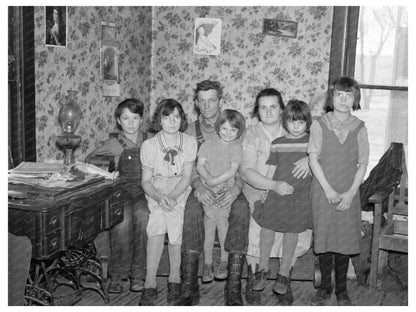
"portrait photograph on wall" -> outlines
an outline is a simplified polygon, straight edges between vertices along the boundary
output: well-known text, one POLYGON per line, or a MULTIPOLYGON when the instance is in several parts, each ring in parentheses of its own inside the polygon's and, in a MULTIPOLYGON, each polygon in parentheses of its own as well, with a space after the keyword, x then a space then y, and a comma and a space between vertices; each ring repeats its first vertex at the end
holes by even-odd
POLYGON ((66 47, 67 29, 66 25, 67 23, 67 8, 64 6, 46 6, 45 9, 46 24, 45 25, 45 41, 46 45, 61 47, 66 47))
POLYGON ((194 35, 194 54, 216 55, 220 55, 221 31, 221 27, 222 23, 221 19, 213 18, 197 18, 195 22, 194 35))
POLYGON ((289 21, 273 19, 264 19, 263 26, 263 34, 267 35, 278 36, 282 37, 295 38, 297 37, 297 33, 298 23, 293 21, 289 21))

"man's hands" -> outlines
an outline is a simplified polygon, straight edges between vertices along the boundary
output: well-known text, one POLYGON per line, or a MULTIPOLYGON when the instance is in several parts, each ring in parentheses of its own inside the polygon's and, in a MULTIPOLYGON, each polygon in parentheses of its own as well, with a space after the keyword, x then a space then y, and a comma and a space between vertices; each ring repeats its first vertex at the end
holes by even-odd
POLYGON ((194 195, 203 205, 210 206, 216 205, 218 207, 224 209, 228 207, 235 201, 239 194, 238 188, 234 186, 233 188, 217 195, 213 192, 201 184, 200 184, 196 190, 194 191, 194 195))

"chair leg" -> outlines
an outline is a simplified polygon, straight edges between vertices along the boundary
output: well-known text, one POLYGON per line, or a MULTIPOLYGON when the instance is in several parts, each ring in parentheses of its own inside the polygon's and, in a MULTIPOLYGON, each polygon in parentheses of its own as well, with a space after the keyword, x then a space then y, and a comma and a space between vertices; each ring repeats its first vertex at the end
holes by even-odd
POLYGON ((370 275, 370 291, 375 291, 377 285, 377 281, 379 250, 379 243, 381 223, 381 218, 382 204, 380 203, 375 204, 374 213, 373 229, 372 250, 371 262, 370 275))

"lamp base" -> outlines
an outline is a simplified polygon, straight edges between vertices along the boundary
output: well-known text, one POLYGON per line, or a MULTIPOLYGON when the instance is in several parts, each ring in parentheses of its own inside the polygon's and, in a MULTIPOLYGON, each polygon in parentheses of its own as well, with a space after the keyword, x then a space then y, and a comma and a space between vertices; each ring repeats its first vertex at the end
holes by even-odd
POLYGON ((73 164, 75 163, 75 159, 73 151, 80 145, 81 141, 81 136, 73 134, 74 133, 64 133, 64 134, 57 136, 57 138, 56 143, 63 148, 64 152, 64 164, 67 165, 73 164))

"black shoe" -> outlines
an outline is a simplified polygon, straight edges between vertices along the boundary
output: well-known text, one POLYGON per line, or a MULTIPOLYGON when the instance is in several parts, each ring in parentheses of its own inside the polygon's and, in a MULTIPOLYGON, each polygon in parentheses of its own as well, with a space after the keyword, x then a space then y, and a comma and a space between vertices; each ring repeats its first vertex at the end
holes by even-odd
POLYGON ((333 290, 319 289, 318 290, 311 300, 311 305, 316 306, 321 306, 325 305, 325 302, 330 298, 332 291, 333 290))
POLYGON ((154 303, 157 297, 157 292, 156 288, 144 288, 144 290, 141 297, 139 302, 139 306, 154 306, 154 303))
POLYGON ((117 278, 112 278, 110 281, 108 288, 108 293, 122 293, 123 291, 123 282, 121 279, 117 278))
POLYGON ((241 294, 241 276, 245 259, 245 255, 241 253, 229 253, 228 260, 228 276, 224 290, 224 299, 225 305, 230 306, 242 306, 243 302, 241 294))
POLYGON ((335 297, 337 297, 337 305, 340 306, 352 306, 352 303, 348 295, 348 293, 349 292, 345 291, 335 297))
POLYGON ((172 304, 176 303, 179 299, 181 294, 181 287, 179 283, 174 283, 168 282, 168 288, 167 303, 172 305, 172 304))
POLYGON ((287 284, 286 293, 284 294, 278 294, 277 296, 279 305, 284 306, 290 306, 292 305, 294 300, 292 292, 290 283, 287 284))
POLYGON ((261 303, 261 293, 262 292, 253 290, 253 286, 254 280, 255 279, 253 271, 251 265, 248 265, 248 273, 246 287, 246 293, 245 297, 248 304, 253 305, 260 305, 261 303))
POLYGON ((182 276, 181 283, 181 291, 180 298, 173 304, 176 306, 189 306, 198 305, 200 297, 199 290, 198 274, 199 258, 199 253, 191 252, 182 252, 181 265, 182 276))

